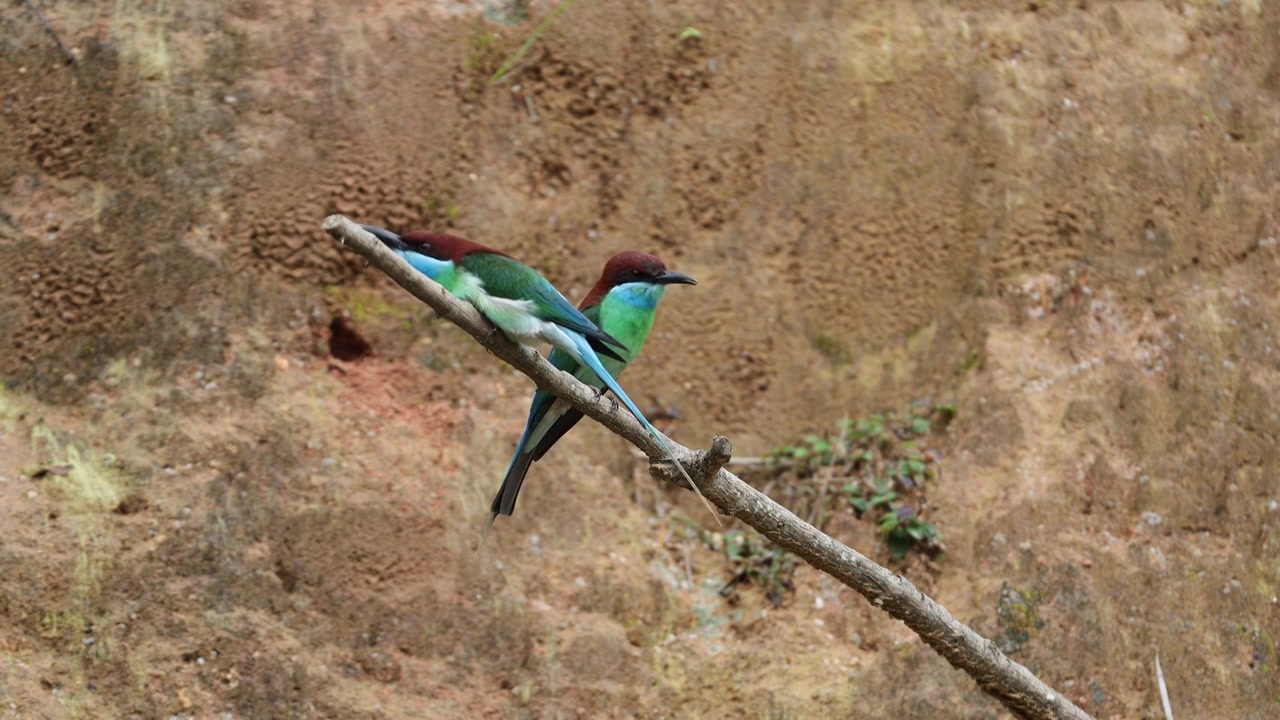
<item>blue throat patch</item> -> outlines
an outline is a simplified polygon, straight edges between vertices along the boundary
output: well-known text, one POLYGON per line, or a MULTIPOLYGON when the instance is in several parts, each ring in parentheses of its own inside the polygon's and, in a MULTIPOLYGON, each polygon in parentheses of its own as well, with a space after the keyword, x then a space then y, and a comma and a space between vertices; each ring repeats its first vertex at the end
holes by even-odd
POLYGON ((620 285, 610 290, 609 295, 630 306, 638 309, 651 311, 655 309, 665 290, 665 286, 651 283, 635 282, 620 285))
POLYGON ((416 270, 422 273, 431 279, 438 282, 441 275, 452 267, 452 262, 434 259, 416 252, 396 251, 404 259, 416 270))

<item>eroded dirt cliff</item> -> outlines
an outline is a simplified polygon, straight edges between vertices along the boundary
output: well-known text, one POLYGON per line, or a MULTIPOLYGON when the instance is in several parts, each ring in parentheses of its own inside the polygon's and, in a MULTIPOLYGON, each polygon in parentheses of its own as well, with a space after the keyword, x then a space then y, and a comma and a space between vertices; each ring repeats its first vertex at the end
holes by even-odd
MULTIPOLYGON (((944 471, 929 484, 930 518, 946 535, 947 554, 894 566, 1096 717, 1158 718, 1152 658, 1159 649, 1178 717, 1273 717, 1280 699, 1276 671, 1280 522, 1277 198, 1280 194, 1280 13, 1272 3, 575 3, 507 78, 487 80, 551 9, 534 2, 530 21, 509 26, 465 3, 199 2, 84 4, 40 4, 77 59, 71 66, 24 4, 0 10, 0 378, 0 651, 0 717, 1004 717, 1002 710, 904 629, 831 580, 802 567, 780 609, 748 590, 733 605, 716 593, 730 575, 724 559, 691 533, 710 519, 684 494, 657 489, 621 442, 585 422, 533 471, 515 517, 501 520, 478 557, 473 547, 526 412, 529 386, 318 230, 332 211, 397 229, 443 228, 510 251, 580 298, 613 251, 652 251, 700 282, 668 293, 647 349, 624 383, 679 441, 702 446, 718 431, 749 456, 855 416, 925 398, 954 402, 958 418, 934 438, 944 471), (329 356, 332 318, 343 317, 373 351, 348 363, 329 356)), ((827 530, 883 562, 891 560, 872 524, 843 516, 827 530)))

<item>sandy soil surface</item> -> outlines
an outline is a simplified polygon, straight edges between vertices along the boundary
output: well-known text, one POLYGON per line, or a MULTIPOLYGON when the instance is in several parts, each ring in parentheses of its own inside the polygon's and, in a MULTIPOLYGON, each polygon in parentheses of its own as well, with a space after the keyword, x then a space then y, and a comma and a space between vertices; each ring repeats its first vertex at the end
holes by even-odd
POLYGON ((956 419, 927 438, 943 470, 927 483, 928 517, 945 535, 946 553, 894 561, 873 522, 838 512, 826 530, 905 575, 1097 718, 1161 718, 1152 659, 1159 650, 1177 718, 1272 718, 1280 711, 1276 639, 1280 630, 1280 246, 1280 7, 1273 3, 589 2, 570 7, 501 83, 487 79, 552 9, 532 2, 529 21, 505 24, 500 7, 458 2, 45 2, 37 3, 77 59, 72 65, 23 3, 0 12, 0 718, 140 718, 1007 717, 973 683, 850 590, 803 566, 776 608, 759 586, 718 593, 735 572, 712 520, 688 494, 656 487, 624 443, 585 421, 533 470, 514 518, 499 520, 481 554, 473 549, 526 413, 531 386, 318 230, 329 212, 399 229, 444 229, 501 248, 541 270, 572 299, 583 296, 612 252, 641 248, 700 281, 668 293, 648 346, 623 383, 678 441, 705 446, 718 431, 746 457, 918 399, 954 403, 956 419))

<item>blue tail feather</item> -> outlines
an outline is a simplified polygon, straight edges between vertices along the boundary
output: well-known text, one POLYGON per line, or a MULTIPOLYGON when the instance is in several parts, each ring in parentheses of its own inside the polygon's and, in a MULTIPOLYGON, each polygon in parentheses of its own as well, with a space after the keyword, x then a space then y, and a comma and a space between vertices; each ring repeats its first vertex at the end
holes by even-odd
POLYGON ((526 452, 526 447, 535 426, 536 417, 538 413, 538 405, 535 401, 530 410, 530 414, 500 487, 491 504, 490 515, 477 550, 482 547, 496 518, 500 514, 510 516, 514 508, 515 501, 533 458, 532 450, 526 452))
POLYGON ((581 362, 591 369, 605 385, 627 408, 640 423, 662 446, 668 458, 685 478, 691 488, 719 521, 714 508, 705 498, 696 484, 677 460, 663 436, 657 431, 633 402, 613 377, 604 367, 583 336, 577 333, 567 332, 575 345, 581 362))
POLYGON ((536 401, 530 408, 530 413, 501 485, 491 504, 491 520, 498 514, 510 516, 513 512, 516 499, 529 467, 534 460, 534 448, 526 448, 539 420, 539 405, 536 401))
POLYGON ((573 340, 583 363, 589 367, 605 385, 627 408, 650 434, 657 436, 657 432, 617 382, 615 378, 607 371, 584 337, 576 333, 568 333, 573 340))
MULTIPOLYGON (((529 442, 537 427, 547 420, 548 407, 542 407, 536 396, 523 432, 509 465, 501 486, 491 505, 489 519, 481 539, 481 547, 498 514, 511 515, 517 496, 531 464, 540 458, 553 443, 578 421, 581 415, 570 408, 562 417, 556 418, 552 426, 533 447, 529 447, 529 442)), ((587 338, 581 334, 566 329, 565 333, 573 344, 573 348, 561 348, 591 370, 640 423, 662 446, 668 458, 685 478, 691 488, 719 521, 715 509, 706 499, 675 457, 664 437, 656 430, 603 365, 587 338)))

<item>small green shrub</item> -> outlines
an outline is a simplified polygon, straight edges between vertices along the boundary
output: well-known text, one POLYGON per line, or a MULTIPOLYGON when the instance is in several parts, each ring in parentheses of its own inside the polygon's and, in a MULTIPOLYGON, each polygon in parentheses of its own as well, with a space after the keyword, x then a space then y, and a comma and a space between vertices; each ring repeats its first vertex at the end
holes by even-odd
POLYGON ((794 591, 792 579, 798 561, 793 555, 775 545, 755 531, 729 530, 722 534, 723 551, 733 570, 733 575, 718 592, 732 603, 737 601, 737 586, 744 584, 758 585, 764 589, 766 599, 776 608, 780 606, 786 594, 794 591))
MULTIPOLYGON (((800 486, 788 494, 809 497, 809 517, 822 525, 835 511, 850 510, 859 518, 870 515, 884 535, 890 555, 900 559, 913 549, 936 555, 944 549, 941 530, 922 517, 925 500, 924 484, 938 476, 940 455, 926 447, 936 430, 943 430, 956 416, 955 405, 916 402, 907 414, 884 413, 838 420, 834 434, 808 434, 802 441, 774 449, 765 456, 765 466, 776 478, 786 477, 789 486, 800 486), (842 481, 838 494, 825 493, 827 483, 834 479, 842 481), (819 484, 819 492, 804 492, 804 485, 819 484)), ((792 506, 792 511, 801 512, 804 508, 792 506)))

